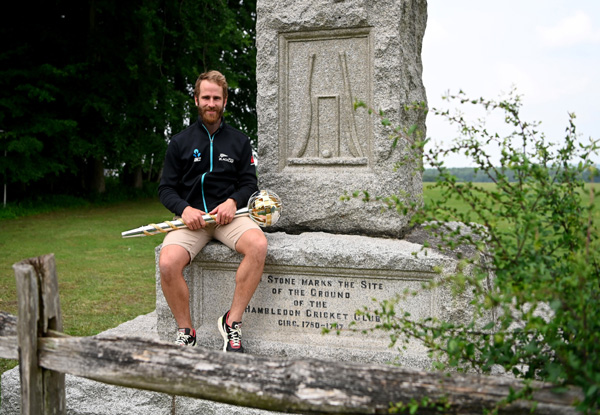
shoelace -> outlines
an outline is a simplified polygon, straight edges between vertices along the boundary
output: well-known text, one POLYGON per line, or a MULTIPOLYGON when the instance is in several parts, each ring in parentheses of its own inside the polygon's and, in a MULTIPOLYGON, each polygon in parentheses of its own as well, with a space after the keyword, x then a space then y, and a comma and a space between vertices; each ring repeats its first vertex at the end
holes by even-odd
POLYGON ((241 329, 241 325, 236 325, 236 327, 229 327, 229 339, 232 344, 232 346, 236 347, 240 346, 241 342, 241 337, 242 333, 241 329))
POLYGON ((179 332, 178 335, 177 340, 176 338, 175 344, 180 345, 187 345, 191 343, 191 340, 194 338, 190 335, 187 335, 181 332, 179 332))

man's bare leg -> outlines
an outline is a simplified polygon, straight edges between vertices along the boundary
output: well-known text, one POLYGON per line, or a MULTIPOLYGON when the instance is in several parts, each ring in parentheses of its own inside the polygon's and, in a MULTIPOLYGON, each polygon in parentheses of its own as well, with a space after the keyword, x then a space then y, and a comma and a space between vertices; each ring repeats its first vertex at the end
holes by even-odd
POLYGON ((161 286, 167 302, 174 316, 179 328, 193 328, 191 318, 189 303, 189 290, 186 282, 183 276, 183 271, 190 261, 190 257, 188 251, 183 247, 176 245, 167 245, 161 249, 159 260, 159 267, 161 274, 161 286))
POLYGON ((252 229, 247 231, 241 236, 236 245, 236 251, 245 256, 240 264, 236 273, 236 285, 227 323, 229 325, 234 322, 242 322, 242 316, 254 293, 260 281, 264 268, 267 249, 267 241, 263 231, 256 229, 252 229))

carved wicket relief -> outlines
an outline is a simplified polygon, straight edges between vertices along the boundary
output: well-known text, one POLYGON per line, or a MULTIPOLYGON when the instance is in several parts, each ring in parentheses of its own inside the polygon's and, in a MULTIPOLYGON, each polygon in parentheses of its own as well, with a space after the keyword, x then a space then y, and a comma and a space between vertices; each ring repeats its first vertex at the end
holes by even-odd
POLYGON ((279 139, 281 155, 280 168, 305 165, 318 166, 368 166, 372 135, 371 125, 365 112, 357 112, 353 110, 354 99, 371 102, 371 41, 369 28, 306 32, 300 32, 280 35, 280 120, 279 139))

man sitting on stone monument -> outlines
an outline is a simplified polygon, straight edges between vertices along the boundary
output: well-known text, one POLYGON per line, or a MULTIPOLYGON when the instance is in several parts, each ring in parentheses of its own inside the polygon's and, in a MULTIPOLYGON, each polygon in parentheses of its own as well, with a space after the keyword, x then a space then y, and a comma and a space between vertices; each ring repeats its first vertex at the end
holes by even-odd
POLYGON ((163 293, 179 327, 176 344, 196 346, 196 332, 192 325, 189 301, 189 290, 182 271, 211 239, 216 239, 244 256, 236 272, 236 283, 230 308, 218 321, 218 327, 224 339, 223 351, 244 352, 241 342, 241 326, 242 316, 260 281, 263 272, 268 242, 259 226, 247 217, 234 217, 236 210, 246 206, 251 195, 258 190, 256 170, 249 138, 224 122, 223 115, 227 100, 227 81, 219 71, 210 71, 200 75, 194 87, 194 97, 199 113, 198 120, 180 133, 171 138, 166 154, 162 176, 158 191, 160 199, 164 206, 182 219, 188 227, 167 233, 160 253, 159 266, 163 293), (207 224, 203 218, 206 213, 215 217, 215 222, 207 224))

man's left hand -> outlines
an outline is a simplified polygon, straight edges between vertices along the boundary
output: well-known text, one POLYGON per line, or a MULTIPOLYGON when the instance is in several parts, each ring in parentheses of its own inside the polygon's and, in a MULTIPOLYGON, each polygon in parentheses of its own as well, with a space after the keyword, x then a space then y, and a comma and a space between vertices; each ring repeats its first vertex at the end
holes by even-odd
POLYGON ((215 222, 220 225, 225 225, 230 223, 234 218, 235 214, 237 210, 237 204, 235 200, 230 198, 216 207, 216 208, 208 213, 216 217, 215 222))

